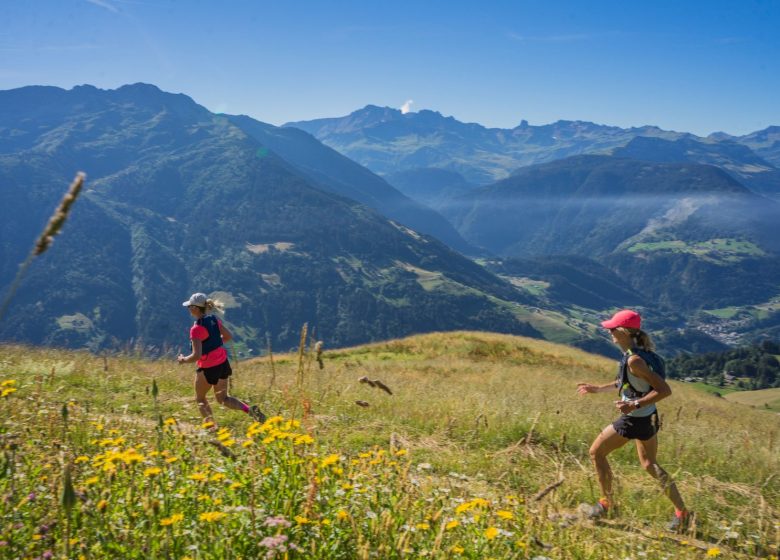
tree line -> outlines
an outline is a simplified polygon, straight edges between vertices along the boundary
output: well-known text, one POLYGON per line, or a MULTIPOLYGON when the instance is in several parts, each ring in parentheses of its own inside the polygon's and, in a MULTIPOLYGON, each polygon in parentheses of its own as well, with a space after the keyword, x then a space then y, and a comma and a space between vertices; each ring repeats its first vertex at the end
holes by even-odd
POLYGON ((756 344, 720 352, 713 352, 695 355, 680 355, 668 361, 667 368, 669 378, 683 379, 691 377, 700 378, 707 383, 720 386, 732 385, 739 388, 748 390, 780 387, 780 343, 772 340, 765 340, 756 344))

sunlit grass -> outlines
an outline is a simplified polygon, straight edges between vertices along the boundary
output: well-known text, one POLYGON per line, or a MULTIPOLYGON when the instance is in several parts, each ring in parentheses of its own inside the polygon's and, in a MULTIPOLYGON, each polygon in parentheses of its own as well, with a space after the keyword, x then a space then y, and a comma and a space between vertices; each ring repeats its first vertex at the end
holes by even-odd
MULTIPOLYGON (((639 468, 633 448, 626 447, 613 455, 623 530, 564 517, 599 496, 587 450, 593 437, 613 418, 612 395, 576 396, 577 381, 607 382, 614 373, 615 362, 547 342, 500 335, 448 332, 324 353, 324 369, 305 353, 302 384, 298 386, 298 355, 276 355, 274 387, 267 359, 236 363, 233 392, 274 416, 262 427, 235 411, 215 409, 219 432, 204 431, 192 395, 192 370, 171 362, 112 356, 105 372, 102 358, 83 353, 4 346, 0 364, 0 432, 3 448, 0 484, 0 558, 41 558, 48 552, 61 558, 68 547, 72 558, 284 558, 490 558, 703 558, 707 551, 662 538, 660 531, 673 510, 651 478, 639 468), (75 499, 69 511, 63 498, 64 472, 70 466, 75 499), (385 383, 392 395, 358 380, 363 377, 385 383), (534 496, 562 478, 564 482, 538 502, 534 496)), ((779 425, 777 418, 673 382, 675 394, 660 406, 664 417, 659 460, 675 478, 688 504, 698 513, 698 537, 724 556, 735 557, 737 551, 771 554, 780 524, 779 425)))

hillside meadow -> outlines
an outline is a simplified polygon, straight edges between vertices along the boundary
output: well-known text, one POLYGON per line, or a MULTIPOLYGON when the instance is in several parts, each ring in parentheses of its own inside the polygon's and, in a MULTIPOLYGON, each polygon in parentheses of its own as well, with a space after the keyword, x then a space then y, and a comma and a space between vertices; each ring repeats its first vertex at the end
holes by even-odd
POLYGON ((578 504, 595 502, 600 493, 587 451, 592 440, 613 417, 612 394, 577 396, 577 381, 605 383, 613 379, 616 362, 548 342, 505 335, 461 332, 427 335, 339 350, 324 349, 321 368, 313 344, 308 340, 297 354, 276 355, 235 364, 232 394, 260 406, 270 417, 264 425, 212 403, 219 426, 203 427, 194 402, 192 366, 178 366, 173 359, 157 360, 5 345, 0 356, 0 497, 0 558, 163 558, 167 559, 338 558, 603 559, 776 558, 780 539, 780 416, 773 412, 739 405, 673 381, 674 395, 662 404, 659 462, 672 474, 696 518, 691 532, 674 537, 663 530, 673 511, 654 481, 640 468, 632 445, 611 455, 620 510, 617 518, 596 524, 578 516, 578 504))

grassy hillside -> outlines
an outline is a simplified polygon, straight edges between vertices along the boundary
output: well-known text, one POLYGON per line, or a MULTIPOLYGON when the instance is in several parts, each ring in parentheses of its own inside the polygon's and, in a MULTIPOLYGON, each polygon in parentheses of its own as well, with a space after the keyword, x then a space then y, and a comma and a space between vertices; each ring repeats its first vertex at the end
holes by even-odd
POLYGON ((664 423, 659 460, 676 479, 683 496, 697 513, 696 533, 674 540, 661 531, 672 510, 628 446, 612 455, 621 515, 609 524, 595 524, 576 518, 577 505, 598 499, 597 483, 587 453, 591 441, 612 418, 612 395, 576 396, 577 381, 609 382, 615 362, 555 344, 520 337, 464 332, 428 335, 324 353, 321 370, 312 351, 237 364, 232 391, 278 417, 259 427, 242 414, 215 407, 220 433, 203 430, 192 398, 192 366, 126 357, 104 358, 82 353, 4 346, 0 363, 0 433, 4 450, 0 465, 0 557, 39 558, 48 553, 76 558, 315 558, 545 558, 549 559, 775 557, 780 529, 780 418, 771 412, 753 410, 673 382, 674 395, 661 406, 664 423), (385 383, 392 395, 359 380, 363 377, 385 383), (562 479, 561 485, 538 500, 537 495, 562 479))
POLYGON ((753 391, 742 391, 728 394, 724 398, 732 402, 738 403, 754 407, 760 407, 778 412, 780 412, 780 388, 772 388, 753 391))

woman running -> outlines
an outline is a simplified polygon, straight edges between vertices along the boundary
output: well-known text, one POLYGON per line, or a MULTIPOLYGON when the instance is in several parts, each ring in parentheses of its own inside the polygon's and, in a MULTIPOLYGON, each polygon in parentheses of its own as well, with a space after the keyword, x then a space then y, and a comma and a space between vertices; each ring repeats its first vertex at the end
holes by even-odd
POLYGON ((621 310, 610 319, 601 323, 610 332, 613 341, 623 352, 616 383, 601 385, 578 383, 577 390, 580 395, 613 391, 618 386, 620 400, 615 401, 615 406, 622 416, 603 430, 590 447, 590 455, 597 472, 602 495, 598 502, 590 511, 592 518, 606 515, 614 505, 612 493, 612 474, 607 458, 610 453, 634 439, 642 467, 661 484, 664 492, 674 505, 675 515, 667 527, 674 532, 685 528, 689 519, 689 514, 675 484, 669 475, 656 461, 658 421, 655 403, 671 395, 672 391, 664 378, 665 373, 662 359, 654 351, 654 345, 648 334, 641 330, 641 316, 632 310, 621 310))
POLYGON ((210 299, 203 293, 195 293, 183 304, 196 320, 190 331, 192 353, 187 356, 180 354, 177 358, 178 364, 197 362, 195 385, 196 400, 201 414, 206 422, 215 425, 211 408, 205 396, 213 386, 217 402, 231 409, 243 411, 262 424, 266 418, 256 405, 250 407, 228 393, 228 378, 233 374, 223 342, 231 341, 232 335, 214 313, 222 314, 223 306, 221 302, 210 299))

